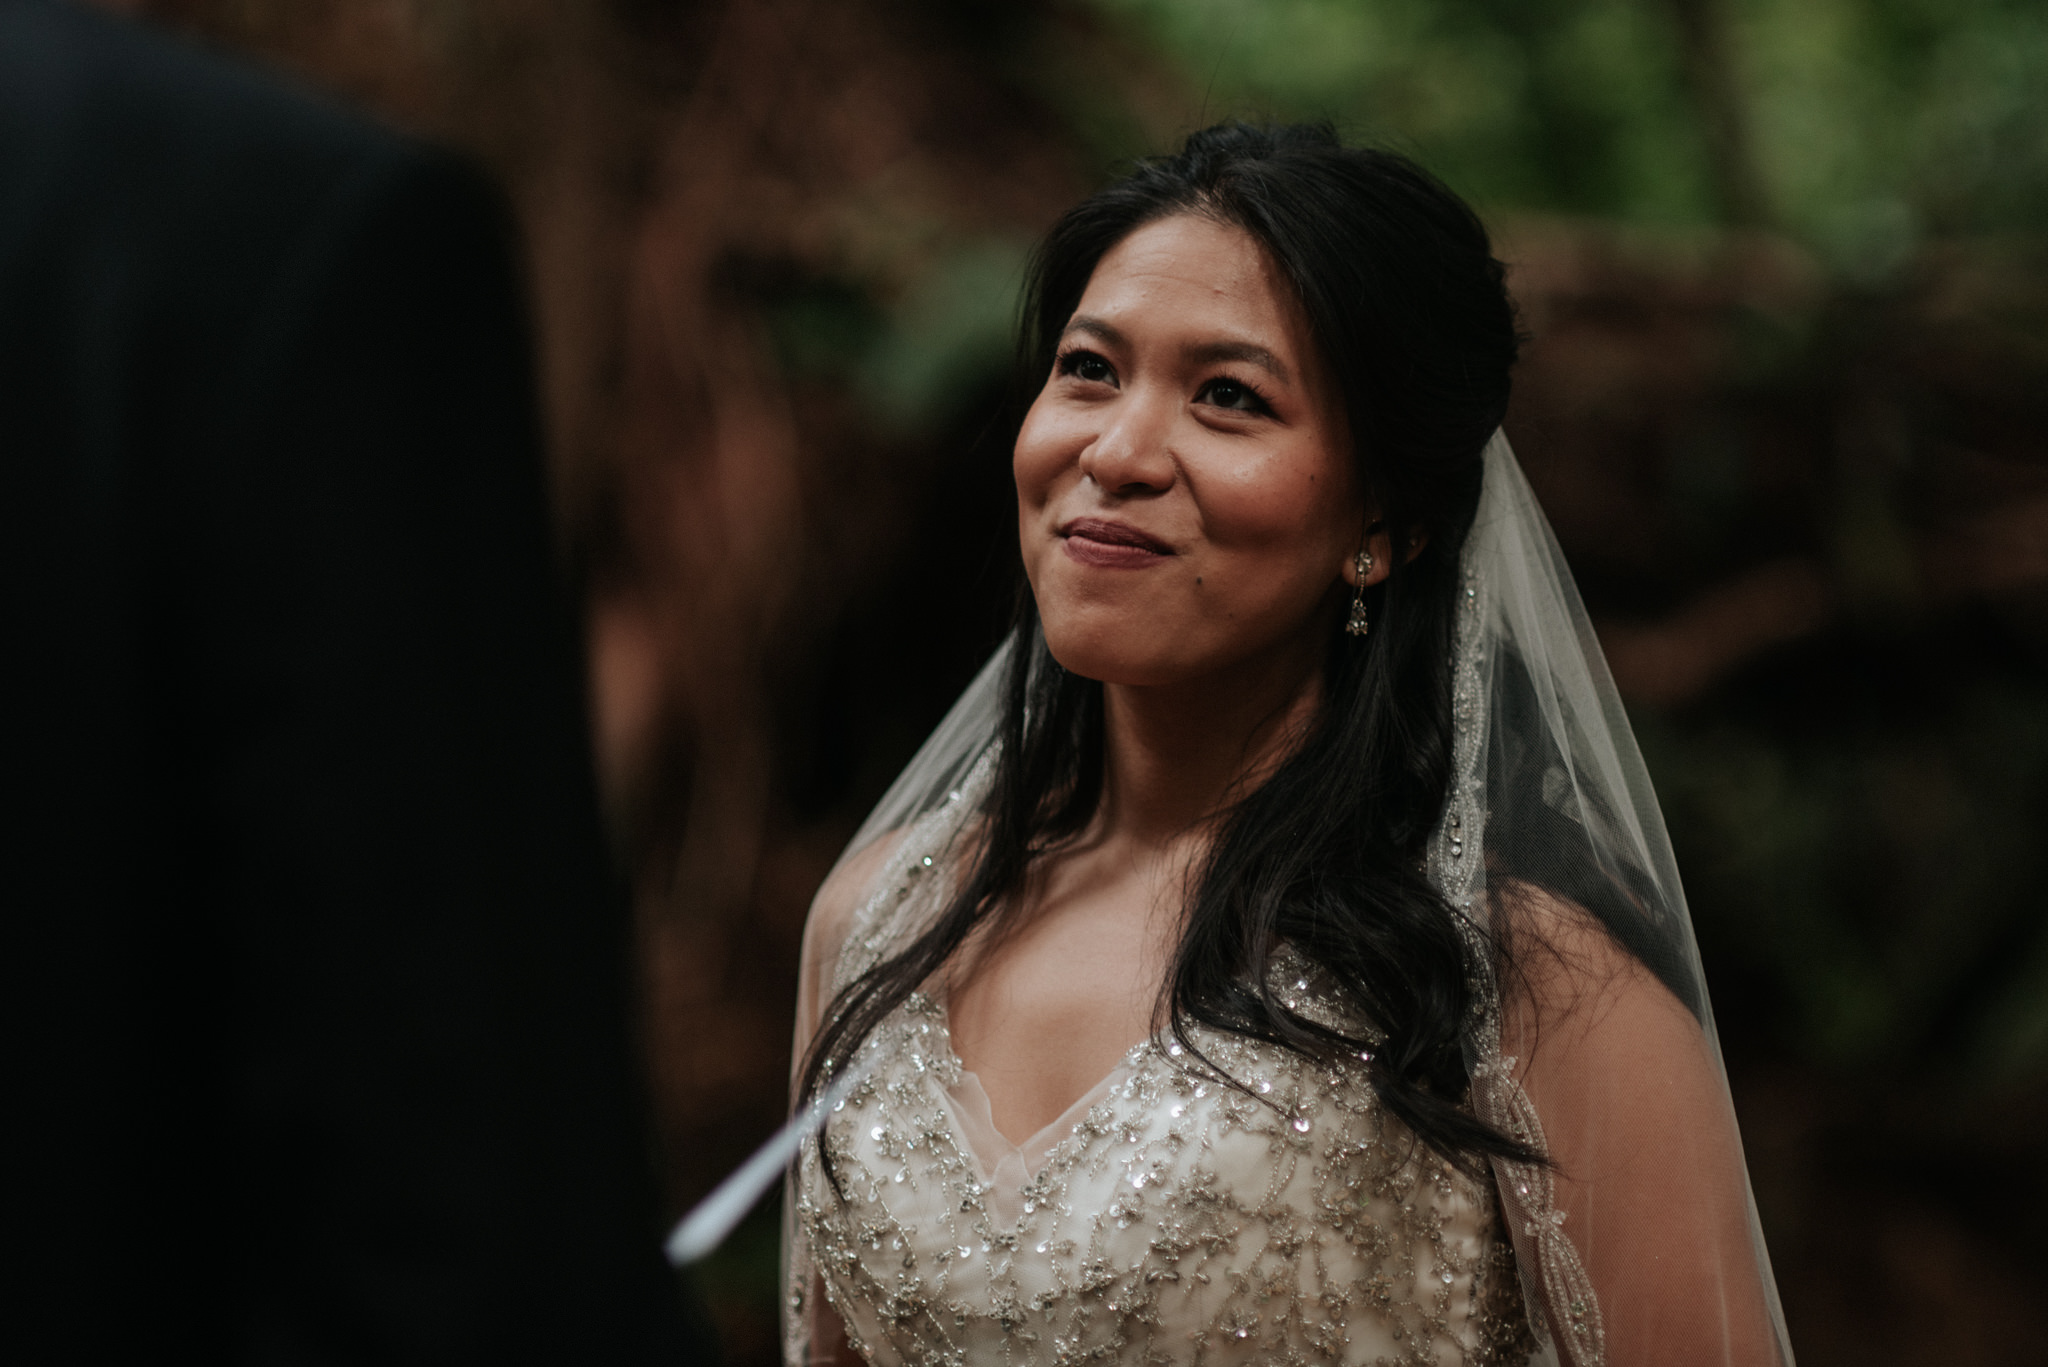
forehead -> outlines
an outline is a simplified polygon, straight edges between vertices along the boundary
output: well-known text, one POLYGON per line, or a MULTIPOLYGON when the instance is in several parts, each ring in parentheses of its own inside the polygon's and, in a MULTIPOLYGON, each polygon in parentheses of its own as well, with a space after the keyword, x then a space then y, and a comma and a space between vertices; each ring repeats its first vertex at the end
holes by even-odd
POLYGON ((1189 332, 1223 332, 1247 338, 1274 350, 1299 355, 1306 347, 1306 322, 1289 286, 1258 241, 1242 228, 1196 214, 1179 214, 1141 226, 1105 254, 1094 270, 1075 312, 1117 323, 1119 328, 1144 327, 1189 332))

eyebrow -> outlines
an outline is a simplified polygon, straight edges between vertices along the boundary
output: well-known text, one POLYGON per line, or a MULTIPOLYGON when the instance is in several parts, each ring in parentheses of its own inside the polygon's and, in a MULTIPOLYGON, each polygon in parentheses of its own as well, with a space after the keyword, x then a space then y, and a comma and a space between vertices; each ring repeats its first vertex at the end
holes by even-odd
MULTIPOLYGON (((1220 340, 1192 345, 1183 351, 1187 358, 1198 363, 1233 361, 1254 365, 1267 371, 1284 383, 1292 381, 1292 372, 1285 362, 1268 348, 1244 340, 1220 340)), ((1128 339, 1121 331, 1106 321, 1089 315, 1075 315, 1068 324, 1063 333, 1085 333, 1112 345, 1128 346, 1128 339)))

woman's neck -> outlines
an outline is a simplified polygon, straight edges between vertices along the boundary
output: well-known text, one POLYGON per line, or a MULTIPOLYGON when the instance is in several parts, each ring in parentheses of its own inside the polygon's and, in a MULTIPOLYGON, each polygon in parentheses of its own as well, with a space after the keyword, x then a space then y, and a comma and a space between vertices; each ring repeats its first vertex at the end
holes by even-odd
POLYGON ((1105 777, 1097 834, 1107 842, 1163 849, 1199 835, 1214 817, 1273 771, 1307 729, 1323 696, 1321 652, 1274 651, 1202 679, 1161 686, 1104 684, 1105 777))

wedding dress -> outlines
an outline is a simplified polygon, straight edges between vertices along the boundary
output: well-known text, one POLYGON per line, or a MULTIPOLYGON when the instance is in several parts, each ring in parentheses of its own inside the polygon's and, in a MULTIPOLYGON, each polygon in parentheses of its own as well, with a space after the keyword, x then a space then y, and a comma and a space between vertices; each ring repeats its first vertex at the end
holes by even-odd
MULTIPOLYGON (((1197 1025, 1190 1040, 1224 1078, 1165 1036, 1144 1042, 1052 1124, 1018 1143, 996 1131, 986 1093, 952 1051, 945 1002, 916 993, 837 1066, 861 1077, 797 1161, 787 1204, 786 1358, 806 1363, 817 1296, 825 1297, 857 1352, 886 1364, 1634 1363, 1792 1363, 1748 1186, 1691 930, 1655 797, 1562 558, 1502 436, 1488 446, 1481 507, 1466 546, 1454 666, 1454 781, 1428 857, 1433 883, 1476 927, 1516 946, 1514 981, 1499 983, 1483 966, 1465 1044, 1474 1113, 1550 1157, 1549 1166, 1496 1160, 1484 1182, 1426 1148, 1376 1101, 1363 1060, 1340 1067, 1197 1025), (837 1188, 819 1158, 829 1144, 837 1188)), ((990 775, 1004 649, 981 674, 863 827, 813 909, 799 999, 799 1052, 835 994, 912 937, 944 904, 990 775)), ((1307 961, 1282 948, 1273 984, 1293 1010, 1364 1036, 1359 1016, 1307 961)))

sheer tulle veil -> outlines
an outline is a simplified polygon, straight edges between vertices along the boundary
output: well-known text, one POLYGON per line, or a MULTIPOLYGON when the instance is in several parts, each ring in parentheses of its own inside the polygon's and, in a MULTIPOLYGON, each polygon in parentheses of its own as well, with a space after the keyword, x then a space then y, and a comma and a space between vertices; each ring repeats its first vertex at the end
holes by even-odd
MULTIPOLYGON (((1495 1160, 1494 1174, 1540 1346, 1536 1361, 1585 1365, 1636 1357, 1621 1345, 1722 1326, 1730 1361, 1793 1361, 1748 1182, 1691 924, 1662 815, 1624 710, 1558 545, 1503 434, 1486 446, 1481 501, 1463 552, 1453 665, 1454 775, 1427 857, 1432 881, 1467 919, 1478 1005, 1467 1022, 1465 1046, 1475 1112, 1551 1157, 1548 1166, 1495 1160), (1656 1310, 1645 1325, 1640 1306, 1678 1304, 1685 1314, 1656 1310), (1682 1241, 1675 1257, 1656 1255, 1661 1241, 1682 1241)), ((886 846, 886 858, 865 860, 863 903, 895 892, 912 912, 904 877, 953 845, 986 793, 1009 646, 989 662, 862 825, 841 864, 886 846)), ((810 1276, 797 1240, 788 1240, 792 1301, 810 1276)), ((885 917, 893 941, 907 929, 900 917, 885 917)))

